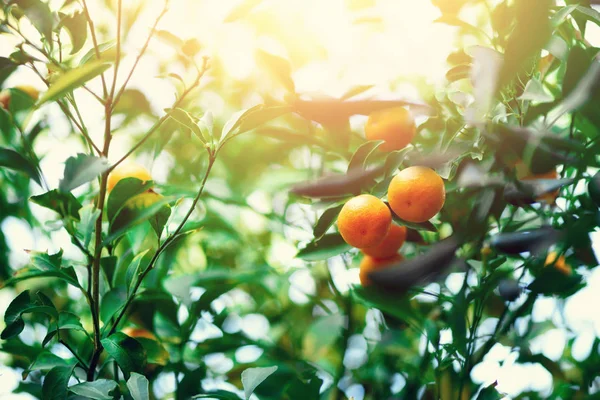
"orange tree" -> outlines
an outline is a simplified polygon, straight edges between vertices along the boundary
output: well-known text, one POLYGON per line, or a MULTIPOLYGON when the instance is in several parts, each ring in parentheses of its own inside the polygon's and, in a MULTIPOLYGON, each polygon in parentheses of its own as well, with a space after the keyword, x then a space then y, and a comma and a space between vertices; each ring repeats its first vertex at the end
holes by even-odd
MULTIPOLYGON (((530 345, 543 331, 558 327, 574 338, 569 326, 530 317, 539 298, 569 299, 585 287, 588 271, 598 265, 589 234, 599 227, 600 184, 598 174, 598 50, 586 40, 586 25, 600 25, 600 14, 585 1, 520 0, 497 2, 482 0, 434 0, 442 15, 437 22, 457 27, 459 50, 449 55, 446 87, 421 87, 423 103, 360 98, 370 87, 349 88, 342 98, 307 98, 295 90, 290 61, 265 52, 256 54, 270 78, 286 92, 262 93, 262 104, 256 105, 259 82, 240 82, 233 97, 221 63, 202 54, 202 38, 180 38, 159 28, 168 7, 156 9, 144 3, 105 2, 106 15, 91 14, 86 1, 11 0, 2 4, 0 41, 9 37, 16 44, 0 61, 0 82, 25 69, 35 74, 45 89, 5 85, 0 100, 0 221, 0 280, 11 301, 3 305, 2 362, 24 378, 13 391, 45 399, 249 398, 253 393, 261 399, 386 398, 497 399, 508 386, 502 381, 476 379, 473 372, 497 344, 517 355, 515 364, 537 364, 553 377, 545 391, 530 382, 512 394, 530 398, 593 398, 600 361, 595 349, 585 357, 573 357, 571 340, 556 360, 530 345), (148 100, 165 94, 128 87, 131 77, 147 64, 151 46, 158 39, 171 49, 159 62, 159 74, 176 88, 172 105, 157 113, 148 100), (76 141, 77 154, 66 159, 61 181, 52 186, 42 165, 49 146, 62 146, 51 133, 59 122, 76 141), (14 221, 22 221, 55 250, 28 248, 28 262, 16 262, 14 221), (155 12, 156 20, 125 69, 123 46, 141 12, 155 12), (225 100, 225 113, 215 116, 197 100, 206 92, 225 100), (85 96, 95 106, 102 126, 91 126, 80 103, 85 96), (162 183, 143 166, 143 160, 163 159, 162 183), (350 129, 349 118, 356 115, 370 116, 364 129, 350 129), (473 25, 460 18, 466 8, 479 22, 473 25), (114 142, 126 136, 131 147, 115 150, 114 142), (337 279, 355 271, 354 286, 337 279), (69 239, 60 249, 52 242, 65 233, 69 239), (298 254, 286 258, 292 245, 298 254)), ((233 24, 253 11, 260 1, 244 1, 224 21, 233 24)))

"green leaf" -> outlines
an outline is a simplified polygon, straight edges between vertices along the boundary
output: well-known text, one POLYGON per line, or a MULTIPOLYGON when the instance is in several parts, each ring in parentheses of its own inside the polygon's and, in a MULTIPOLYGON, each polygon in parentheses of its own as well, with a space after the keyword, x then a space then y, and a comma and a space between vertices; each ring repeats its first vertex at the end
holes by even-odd
POLYGON ((129 283, 128 288, 128 295, 132 292, 142 271, 140 270, 140 266, 145 257, 147 258, 144 262, 144 267, 146 267, 150 261, 148 257, 146 257, 149 253, 149 248, 141 253, 135 256, 131 263, 128 267, 126 273, 126 281, 129 283))
POLYGON ((95 230, 95 224, 100 214, 100 210, 97 209, 94 204, 88 204, 80 209, 79 216, 80 214, 80 222, 78 225, 78 231, 82 238, 82 241, 85 248, 88 248, 95 230))
POLYGON ((110 400, 115 397, 111 394, 117 387, 117 383, 113 380, 99 379, 91 382, 85 382, 69 387, 70 391, 77 395, 82 396, 88 399, 99 400, 110 400))
POLYGON ((89 63, 65 72, 53 82, 47 91, 42 95, 37 104, 39 106, 47 102, 54 101, 60 99, 77 88, 81 87, 87 82, 101 74, 109 68, 111 64, 101 60, 95 61, 89 63))
POLYGON ((103 243, 107 244, 112 242, 124 234, 131 228, 145 221, 155 218, 151 223, 153 228, 159 236, 170 213, 169 203, 173 200, 152 192, 148 192, 137 195, 129 200, 115 217, 110 226, 108 237, 105 238, 103 243))
POLYGON ((277 365, 272 367, 258 368, 249 368, 243 371, 241 375, 241 379, 244 390, 246 400, 249 400, 251 395, 258 386, 278 369, 277 365))
MULTIPOLYGON (((100 54, 101 60, 105 62, 116 58, 116 54, 115 49, 116 43, 115 39, 107 42, 99 44, 98 47, 100 54)), ((79 65, 82 66, 89 62, 90 64, 96 60, 96 53, 95 48, 91 48, 80 60, 79 65)))
POLYGON ((238 4, 236 5, 224 20, 225 23, 233 22, 239 19, 244 17, 262 2, 262 0, 243 0, 238 4))
POLYGON ((399 296, 382 292, 376 288, 355 286, 352 291, 353 297, 366 306, 372 308, 377 308, 401 320, 405 321, 414 327, 419 327, 423 325, 424 319, 411 305, 408 297, 399 297, 399 296))
POLYGON ((101 340, 102 345, 109 355, 114 358, 128 380, 131 372, 142 372, 146 364, 146 352, 142 345, 136 340, 122 333, 117 332, 101 340))
POLYGON ((137 178, 130 177, 119 180, 108 196, 107 205, 107 219, 111 224, 118 213, 128 200, 151 189, 154 183, 153 181, 142 181, 137 178))
POLYGON ((495 381, 494 383, 488 386, 481 390, 477 398, 477 400, 499 400, 505 397, 505 396, 500 394, 496 389, 497 384, 495 381))
POLYGON ((292 193, 301 196, 315 198, 326 198, 360 194, 361 191, 373 183, 375 179, 384 173, 384 167, 373 168, 375 169, 363 170, 355 169, 346 174, 340 174, 323 177, 311 182, 307 182, 295 185, 291 190, 292 193))
POLYGON ((208 137, 203 133, 201 129, 197 124, 193 117, 186 111, 180 108, 176 108, 171 111, 170 117, 182 125, 190 129, 205 145, 208 141, 208 137))
POLYGON ((24 13, 38 31, 44 35, 46 43, 51 47, 53 43, 52 33, 54 25, 54 18, 48 4, 39 0, 17 0, 13 1, 22 9, 24 13))
POLYGON ((79 153, 76 157, 71 157, 66 161, 63 179, 59 183, 59 190, 64 193, 68 192, 96 178, 110 167, 108 160, 94 156, 79 153))
POLYGON ((13 300, 5 311, 4 320, 6 327, 0 336, 0 338, 6 340, 19 335, 24 328, 24 322, 22 318, 22 314, 27 313, 44 313, 53 318, 58 318, 58 312, 50 301, 42 294, 39 291, 33 299, 32 299, 28 290, 21 293, 13 300))
POLYGON ((61 24, 63 28, 67 31, 70 37, 72 46, 70 54, 74 54, 81 50, 84 45, 87 39, 87 20, 84 13, 80 11, 81 12, 76 12, 72 15, 66 16, 61 20, 61 24))
POLYGON ((525 0, 516 1, 516 25, 508 40, 504 57, 505 61, 500 72, 500 78, 501 86, 512 81, 519 74, 525 71, 532 63, 531 58, 537 55, 544 46, 550 37, 551 29, 549 15, 550 9, 552 2, 549 0, 537 0, 533 2, 525 0), (527 37, 527 41, 522 39, 527 37))
POLYGON ((76 360, 66 360, 48 351, 44 350, 44 351, 38 354, 35 360, 29 367, 29 368, 22 373, 22 378, 25 380, 31 371, 42 370, 42 371, 49 370, 57 366, 69 366, 76 360))
MULTIPOLYGON (((399 224, 417 230, 423 230, 431 232, 436 232, 438 231, 436 227, 430 221, 426 221, 421 223, 415 223, 403 220, 395 214, 390 207, 390 211, 392 214, 393 220, 399 224)), ((386 202, 386 204, 389 208, 389 203, 386 202)))
POLYGON ((104 323, 106 325, 116 313, 122 309, 127 299, 127 290, 123 287, 119 286, 115 287, 108 292, 102 296, 100 311, 100 315, 101 319, 104 323))
POLYGON ((550 94, 545 91, 542 83, 538 79, 532 78, 527 84, 522 94, 517 98, 520 100, 526 100, 535 102, 540 103, 546 103, 554 101, 554 97, 550 94))
POLYGON ((0 57, 0 84, 1 84, 16 70, 18 65, 16 64, 8 58, 4 57, 0 57))
POLYGON ((58 366, 51 369, 45 377, 42 388, 42 400, 63 400, 68 398, 68 383, 73 371, 75 364, 70 366, 58 366))
POLYGON ((291 93, 295 93, 295 86, 291 74, 291 66, 288 60, 285 59, 262 50, 258 50, 256 55, 257 61, 269 71, 269 75, 276 77, 281 84, 291 93))
POLYGON ((26 174, 37 183, 41 185, 41 179, 37 167, 32 162, 28 160, 20 154, 13 150, 5 148, 0 148, 0 167, 12 169, 26 174))
POLYGON ((316 240, 322 238, 326 233, 329 228, 333 225, 337 218, 344 204, 340 204, 329 208, 323 213, 317 222, 314 228, 313 233, 316 240))
POLYGON ((384 141, 379 140, 375 141, 369 141, 364 143, 356 150, 351 159, 348 167, 347 172, 355 170, 364 170, 366 162, 368 158, 378 147, 384 143, 384 141))
POLYGON ((134 400, 149 400, 149 383, 145 376, 141 375, 137 373, 133 372, 127 382, 127 386, 133 399, 134 400))
POLYGON ((352 247, 345 242, 341 235, 337 233, 323 235, 323 237, 310 243, 298 252, 297 257, 306 261, 316 261, 325 260, 350 250, 352 247))
POLYGON ((82 206, 78 200, 70 193, 64 193, 55 189, 40 195, 31 197, 30 201, 41 206, 52 210, 58 213, 63 219, 70 218, 79 221, 80 219, 79 211, 81 210, 82 206))
POLYGON ((67 330, 74 330, 83 332, 87 334, 87 331, 84 329, 78 316, 72 313, 68 312, 60 312, 58 318, 58 323, 50 326, 45 338, 43 339, 42 346, 46 346, 50 341, 58 332, 57 328, 67 330))
POLYGON ((221 390, 217 390, 219 391, 216 391, 204 394, 199 394, 192 397, 192 399, 208 399, 229 400, 240 400, 239 396, 234 393, 228 392, 221 390))
POLYGON ((147 364, 154 364, 164 366, 168 364, 170 357, 169 353, 162 344, 155 340, 143 337, 137 337, 136 340, 142 345, 146 352, 147 356, 147 364))
POLYGON ((251 108, 237 112, 226 122, 223 128, 220 140, 220 144, 226 139, 230 137, 236 136, 256 128, 261 125, 271 120, 291 112, 292 108, 288 106, 276 106, 270 107, 262 105, 258 105, 251 108))

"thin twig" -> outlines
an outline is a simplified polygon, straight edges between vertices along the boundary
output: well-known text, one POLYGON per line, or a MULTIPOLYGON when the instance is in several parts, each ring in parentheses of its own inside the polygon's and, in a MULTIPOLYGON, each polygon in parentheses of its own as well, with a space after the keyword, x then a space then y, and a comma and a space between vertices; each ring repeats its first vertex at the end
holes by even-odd
MULTIPOLYGON (((89 26, 93 44, 95 51, 98 61, 101 57, 100 51, 93 21, 90 15, 86 0, 82 0, 83 8, 89 26)), ((104 96, 105 100, 108 95, 108 91, 106 81, 103 72, 101 75, 104 96)))
POLYGON ((159 22, 168 10, 168 1, 165 1, 163 9, 155 21, 145 43, 142 48, 135 61, 124 83, 114 98, 113 103, 113 109, 120 99, 128 84, 141 58, 142 58, 146 51, 150 42, 156 31, 156 28, 159 22))
MULTIPOLYGON (((118 0, 117 23, 116 53, 116 58, 114 68, 114 72, 112 86, 110 92, 110 97, 113 98, 115 93, 119 67, 120 66, 121 52, 121 36, 122 14, 122 0, 118 0)), ((114 106, 114 100, 113 103, 114 106)))
POLYGON ((89 368, 87 364, 67 342, 61 339, 60 338, 59 343, 66 347, 74 356, 85 371, 87 372, 89 368))
POLYGON ((208 59, 205 57, 202 68, 193 84, 185 91, 182 94, 175 102, 169 111, 155 123, 139 142, 135 145, 122 157, 109 168, 108 172, 112 171, 115 168, 125 160, 146 142, 170 116, 174 110, 180 105, 192 90, 196 88, 202 78, 208 69, 208 59))

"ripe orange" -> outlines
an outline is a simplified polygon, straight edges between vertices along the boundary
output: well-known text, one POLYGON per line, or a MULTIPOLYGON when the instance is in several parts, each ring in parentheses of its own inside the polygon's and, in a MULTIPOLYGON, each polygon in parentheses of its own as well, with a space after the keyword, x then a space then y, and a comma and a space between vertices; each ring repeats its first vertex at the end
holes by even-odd
POLYGON ((352 246, 359 248, 366 248, 375 246, 382 242, 386 236, 390 228, 392 220, 391 212, 384 202, 372 195, 364 194, 350 199, 343 207, 338 217, 338 226, 340 233, 345 241, 352 246))
POLYGON ((365 255, 361 261, 359 267, 359 275, 360 281, 363 286, 367 286, 371 284, 368 274, 373 271, 383 269, 395 263, 398 263, 404 260, 404 258, 401 254, 397 254, 389 258, 383 259, 378 259, 365 255))
POLYGON ((146 168, 138 164, 133 163, 121 164, 111 172, 108 178, 107 187, 109 193, 116 185, 121 179, 133 177, 145 181, 152 180, 150 173, 146 168))
POLYGON ((0 107, 6 110, 8 110, 10 105, 10 92, 7 90, 3 90, 5 91, 0 92, 0 107))
POLYGON ((557 254, 554 250, 548 253, 544 266, 553 265, 557 270, 565 275, 571 275, 572 271, 571 266, 566 263, 566 258, 562 255, 557 258, 557 254))
POLYGON ((445 200, 445 189, 443 180, 436 172, 427 167, 417 166, 413 166, 400 171, 391 181, 388 188, 388 197, 389 203, 392 209, 400 218, 410 222, 418 223, 427 221, 437 214, 443 207, 445 200))
POLYGON ((365 255, 375 258, 382 259, 393 257, 403 245, 406 239, 407 231, 406 227, 392 223, 392 224, 388 233, 381 243, 373 247, 361 249, 365 255))
POLYGON ((409 111, 401 107, 397 107, 378 111, 371 113, 365 127, 365 135, 368 140, 382 140, 386 141, 378 148, 384 151, 400 150, 410 144, 414 137, 416 132, 416 126, 413 118, 409 111))

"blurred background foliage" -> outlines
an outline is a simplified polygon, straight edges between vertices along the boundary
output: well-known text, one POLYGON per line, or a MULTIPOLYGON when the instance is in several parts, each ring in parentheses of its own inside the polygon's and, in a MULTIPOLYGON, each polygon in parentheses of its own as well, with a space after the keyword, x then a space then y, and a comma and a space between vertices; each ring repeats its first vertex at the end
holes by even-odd
POLYGON ((600 392, 599 319, 593 308, 598 301, 599 181, 598 61, 600 13, 587 1, 469 0, 395 1, 391 0, 281 1, 173 1, 153 29, 164 2, 130 1, 122 2, 122 52, 115 50, 119 1, 4 1, 1 29, 0 82, 11 103, 0 109, 0 263, 2 326, 0 398, 190 398, 195 395, 226 399, 254 396, 260 399, 515 398, 596 398, 600 392), (70 118, 85 121, 87 134, 97 144, 103 143, 105 107, 89 92, 101 93, 100 62, 111 63, 104 74, 110 83, 117 56, 121 67, 117 82, 122 86, 141 51, 145 52, 113 112, 110 163, 116 163, 138 142, 144 143, 130 156, 153 172, 154 191, 167 198, 169 213, 164 232, 151 223, 158 210, 106 245, 101 261, 99 317, 102 325, 111 326, 128 298, 136 275, 151 263, 152 255, 180 223, 207 173, 207 185, 183 230, 157 259, 113 336, 105 334, 95 384, 87 383, 85 369, 93 355, 93 319, 86 300, 88 253, 95 249, 92 243, 101 169, 81 185, 46 198, 38 197, 73 181, 71 174, 91 167, 89 159, 74 161, 77 154, 95 154, 70 118), (378 195, 395 170, 413 164, 431 165, 446 181, 447 201, 443 211, 429 223, 412 225, 402 255, 434 273, 392 279, 393 292, 358 286, 358 252, 341 243, 334 223, 340 205, 349 197, 347 168, 385 166, 385 171, 359 189, 378 195), (419 135, 408 149, 388 154, 376 151, 377 143, 365 142, 363 126, 369 112, 394 105, 406 105, 416 117, 419 135), (23 85, 34 85, 41 93, 40 105, 63 72, 93 65, 94 80, 37 108, 23 85), (344 189, 337 197, 303 195, 296 185, 328 175, 338 177, 344 189), (234 114, 261 104, 265 106, 243 114, 248 125, 222 147, 212 168, 211 144, 237 120, 234 114), (564 270, 543 267, 549 247, 566 257, 564 270), (437 241, 460 237, 457 257, 447 256, 437 241), (101 55, 99 65, 87 24, 86 7, 93 21, 101 55), (172 114, 175 99, 191 120, 172 114), (169 115, 148 140, 143 138, 164 115, 169 115), (524 177, 556 172, 552 178, 527 181, 524 177), (547 204, 539 199, 558 190, 558 196, 547 204), (14 324, 22 324, 22 333, 10 335, 14 324), (209 68, 194 86, 204 63, 209 68))

